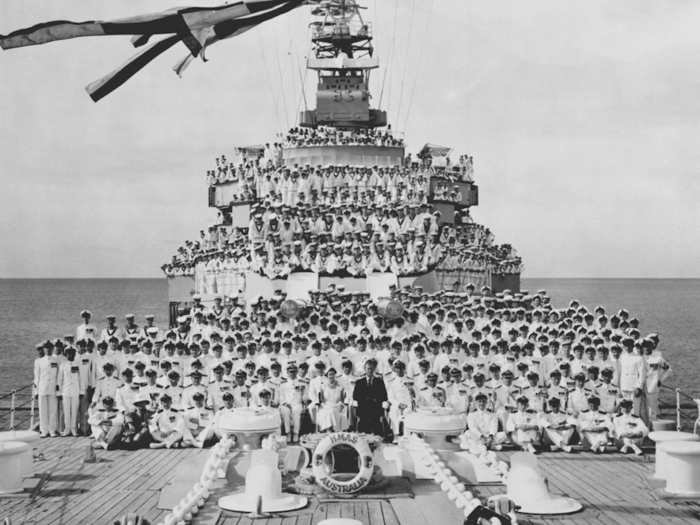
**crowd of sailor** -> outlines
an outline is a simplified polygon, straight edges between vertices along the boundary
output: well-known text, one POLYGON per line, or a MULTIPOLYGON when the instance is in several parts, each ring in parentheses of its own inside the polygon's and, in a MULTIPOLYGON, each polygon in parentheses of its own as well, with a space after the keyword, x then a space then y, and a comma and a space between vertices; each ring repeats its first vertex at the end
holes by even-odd
POLYGON ((510 245, 495 245, 489 229, 472 222, 455 226, 439 223, 439 212, 432 212, 429 205, 370 206, 354 203, 329 207, 313 206, 274 206, 268 202, 254 207, 246 235, 245 229, 210 226, 207 231, 201 229, 199 239, 180 247, 170 264, 162 267, 167 276, 192 275, 196 277, 195 288, 199 293, 233 295, 245 289, 245 272, 252 271, 274 278, 284 278, 293 272, 314 272, 325 275, 365 277, 375 272, 391 272, 400 276, 421 274, 434 269, 446 273, 451 287, 460 272, 520 273, 522 262, 510 245))
POLYGON ((368 129, 359 129, 351 131, 341 131, 334 127, 320 126, 314 129, 297 127, 290 129, 284 140, 283 147, 292 148, 310 146, 355 146, 368 145, 384 147, 403 147, 404 143, 402 138, 394 136, 390 125, 384 131, 372 128, 368 129))
POLYGON ((34 372, 42 436, 91 434, 97 447, 139 447, 206 446, 222 435, 216 424, 221 415, 247 406, 281 413, 281 432, 292 442, 305 432, 352 429, 356 423, 355 410, 361 408, 353 391, 362 375, 382 380, 376 397, 385 413, 385 434, 400 435, 404 417, 412 411, 446 409, 467 416, 463 438, 496 449, 506 444, 533 451, 545 446, 568 451, 580 441, 584 449, 599 453, 614 442, 622 450, 639 451, 650 422, 658 418, 658 390, 672 372, 661 352, 657 333, 642 337, 637 321, 624 310, 609 316, 602 306, 592 311, 573 300, 567 309, 554 310, 544 290, 533 295, 492 293, 486 286, 478 293, 471 284, 464 293, 440 292, 428 295, 419 288, 394 289, 391 296, 405 307, 401 318, 384 318, 367 293, 346 291, 341 285, 311 292, 311 300, 295 319, 282 315, 283 295, 226 304, 220 296, 206 309, 197 295, 190 313, 178 317, 176 328, 160 330, 149 315, 141 328, 130 314, 121 328, 111 314, 102 330, 92 324, 90 312, 82 311, 83 322, 74 334, 38 344, 34 372))
POLYGON ((217 173, 216 169, 208 172, 207 179, 210 186, 222 183, 232 184, 231 203, 241 203, 261 199, 286 205, 305 204, 322 204, 331 205, 346 202, 359 202, 382 204, 397 202, 407 203, 442 202, 463 203, 463 194, 459 186, 454 183, 465 179, 457 169, 436 174, 424 169, 417 163, 407 167, 393 166, 307 165, 290 167, 261 167, 258 160, 237 168, 227 168, 217 173), (430 182, 432 176, 436 182, 434 190, 430 195, 430 182))

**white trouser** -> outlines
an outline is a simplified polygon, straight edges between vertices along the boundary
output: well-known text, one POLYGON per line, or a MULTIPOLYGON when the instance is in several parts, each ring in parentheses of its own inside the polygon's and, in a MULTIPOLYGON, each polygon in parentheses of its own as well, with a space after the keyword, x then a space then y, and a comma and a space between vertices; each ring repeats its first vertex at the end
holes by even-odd
POLYGON ((399 405, 391 405, 389 412, 390 421, 393 432, 397 437, 399 434, 399 428, 400 424, 404 419, 406 415, 412 413, 413 411, 409 405, 403 411, 399 409, 399 405))
POLYGON ((539 430, 521 430, 517 429, 512 432, 512 438, 515 443, 519 445, 538 444, 540 440, 540 434, 539 430))
POLYGON ((175 443, 183 438, 183 432, 173 432, 165 437, 159 432, 152 433, 153 440, 160 442, 165 443, 166 447, 169 448, 175 443))
POLYGON ((78 417, 80 402, 79 396, 63 396, 64 433, 72 433, 72 435, 76 436, 78 431, 78 417))
POLYGON ((211 423, 205 427, 198 432, 196 429, 186 429, 184 440, 187 441, 200 448, 203 448, 205 442, 211 439, 215 436, 214 424, 211 423))
MULTIPOLYGON (((489 436, 481 434, 478 430, 467 430, 463 433, 465 440, 470 441, 476 441, 487 440, 489 436)), ((501 445, 507 441, 507 436, 505 432, 497 432, 493 440, 492 445, 501 445)))
POLYGON ((619 450, 626 446, 634 448, 641 448, 644 438, 642 435, 642 437, 636 438, 623 437, 619 437, 615 439, 615 444, 619 450))
POLYGON ((91 425, 92 437, 98 442, 103 442, 110 443, 118 437, 122 430, 122 425, 106 425, 91 425))
POLYGON ((303 407, 301 404, 297 404, 288 406, 280 405, 280 410, 282 421, 282 426, 284 431, 287 435, 291 432, 295 434, 299 434, 301 423, 301 418, 303 407))
POLYGON ((645 395, 646 401, 646 413, 648 420, 647 424, 650 429, 651 427, 651 422, 658 420, 659 409, 659 405, 658 401, 659 393, 657 392, 651 393, 647 392, 645 395))
POLYGON ((609 439, 608 431, 596 432, 583 430, 579 433, 581 434, 581 439, 584 449, 588 449, 595 450, 602 446, 606 446, 609 439))
POLYGON ((58 405, 56 395, 49 394, 39 396, 39 406, 40 428, 41 435, 55 435, 58 428, 58 405))
POLYGON ((560 430, 549 428, 545 428, 545 442, 546 442, 560 448, 569 445, 574 433, 575 429, 571 428, 562 430, 560 430))

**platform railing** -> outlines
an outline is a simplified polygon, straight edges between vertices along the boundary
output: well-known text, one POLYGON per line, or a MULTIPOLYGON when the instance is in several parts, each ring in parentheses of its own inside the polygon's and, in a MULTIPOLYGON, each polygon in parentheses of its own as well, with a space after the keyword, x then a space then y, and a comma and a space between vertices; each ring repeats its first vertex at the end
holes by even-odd
POLYGON ((26 396, 17 395, 26 390, 34 387, 31 383, 20 388, 11 390, 9 393, 0 396, 0 403, 9 399, 9 407, 5 406, 0 407, 0 427, 5 427, 9 426, 9 430, 15 430, 29 421, 29 429, 34 427, 36 404, 34 396, 30 394, 29 399, 21 399, 26 396), (21 412, 23 415, 18 417, 21 412), (28 412, 28 416, 24 414, 28 412))
POLYGON ((675 404, 659 399, 659 404, 660 408, 664 408, 675 411, 676 427, 679 432, 688 424, 693 427, 693 431, 695 431, 697 423, 700 419, 700 408, 693 397, 685 393, 679 388, 675 388, 661 384, 660 389, 667 392, 672 392, 675 398, 675 404), (696 407, 699 412, 698 417, 689 411, 696 407))

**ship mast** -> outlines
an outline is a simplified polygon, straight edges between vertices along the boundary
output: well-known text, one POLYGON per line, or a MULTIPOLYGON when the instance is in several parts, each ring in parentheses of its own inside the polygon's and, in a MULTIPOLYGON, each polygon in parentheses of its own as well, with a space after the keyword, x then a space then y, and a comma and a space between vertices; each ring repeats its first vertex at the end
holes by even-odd
POLYGON ((315 128, 320 125, 333 127, 343 130, 362 128, 366 129, 386 126, 387 122, 386 112, 370 108, 369 78, 371 70, 379 68, 379 61, 373 54, 371 24, 364 21, 359 10, 366 9, 358 5, 356 0, 320 0, 312 9, 312 15, 317 18, 311 25, 314 56, 307 58, 307 68, 317 72, 318 78, 316 110, 303 111, 300 116, 300 126, 315 128))

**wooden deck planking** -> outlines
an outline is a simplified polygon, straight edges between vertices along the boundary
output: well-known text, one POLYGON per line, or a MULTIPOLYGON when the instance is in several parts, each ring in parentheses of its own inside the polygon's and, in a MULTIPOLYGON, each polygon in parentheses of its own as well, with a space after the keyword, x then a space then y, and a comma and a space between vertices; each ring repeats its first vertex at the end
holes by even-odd
MULTIPOLYGON (((68 513, 60 518, 68 518, 79 521, 90 519, 93 512, 98 511, 105 503, 110 504, 109 498, 116 498, 127 497, 129 492, 140 494, 141 492, 130 491, 129 481, 134 478, 134 473, 150 466, 151 462, 139 461, 140 469, 135 469, 126 461, 119 462, 119 453, 115 452, 109 459, 118 463, 118 467, 105 468, 98 477, 99 481, 90 487, 88 492, 75 498, 68 513)), ((102 452, 106 455, 112 451, 102 452)), ((45 525, 51 525, 51 521, 45 525)))
MULTIPOLYGON (((36 501, 18 500, 0 500, 0 518, 10 517, 13 524, 61 525, 66 523, 95 525, 111 523, 129 511, 139 512, 156 525, 168 512, 157 508, 161 488, 170 481, 178 463, 197 454, 209 452, 190 449, 123 451, 96 451, 102 462, 89 464, 83 462, 85 446, 90 442, 85 438, 40 439, 35 450, 44 454, 46 461, 36 463, 36 471, 50 471, 53 477, 41 491, 36 501)), ((687 525, 699 523, 691 506, 653 498, 641 476, 652 474, 653 465, 640 458, 613 453, 597 456, 587 453, 568 454, 547 452, 540 455, 540 465, 550 482, 550 492, 565 494, 578 500, 585 505, 585 512, 568 516, 519 516, 520 525, 687 525)), ((226 512, 222 513, 217 525, 316 525, 326 518, 341 517, 358 519, 366 525, 430 525, 441 520, 445 523, 454 518, 454 504, 440 491, 430 491, 430 483, 415 499, 376 500, 352 500, 320 503, 312 496, 308 507, 293 512, 276 514, 266 520, 253 520, 241 514, 226 512)), ((490 496, 507 492, 504 486, 473 486, 474 495, 484 501, 490 496)), ((213 492, 205 508, 215 509, 219 494, 213 492)), ((507 451, 498 453, 499 458, 507 461, 512 452, 507 451)))

